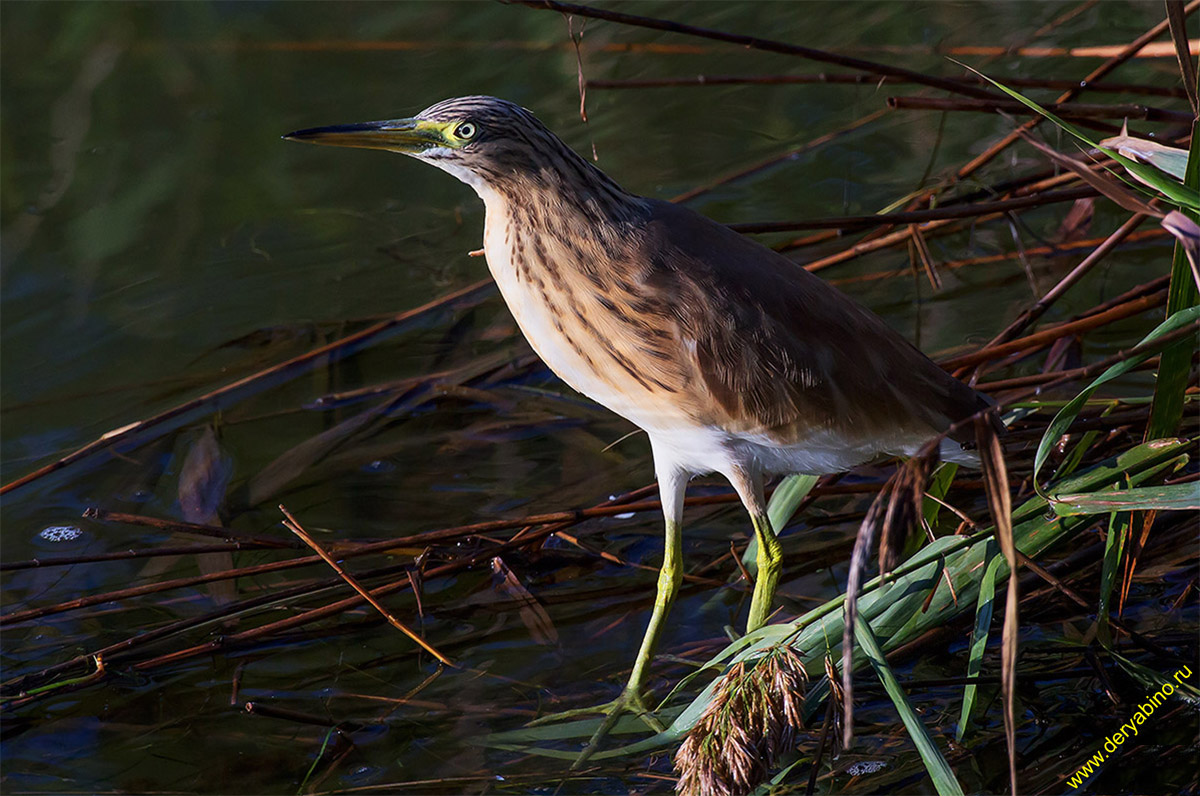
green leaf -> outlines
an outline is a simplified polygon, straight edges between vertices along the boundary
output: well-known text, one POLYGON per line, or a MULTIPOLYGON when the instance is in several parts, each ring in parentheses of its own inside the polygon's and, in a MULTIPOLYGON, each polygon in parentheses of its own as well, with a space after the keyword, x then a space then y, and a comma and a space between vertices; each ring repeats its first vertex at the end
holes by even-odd
POLYGON ((1092 147, 1098 149, 1119 163, 1141 182, 1154 188, 1178 206, 1194 209, 1200 209, 1200 197, 1194 189, 1190 189, 1167 177, 1154 168, 1131 159, 1114 150, 1099 145, 1074 126, 1046 110, 1036 103, 984 74, 964 64, 954 61, 965 68, 980 76, 999 89, 1052 122, 1060 128, 1092 147))
MULTIPOLYGON (((972 608, 979 593, 991 528, 968 536, 948 536, 937 539, 896 568, 886 582, 879 576, 864 584, 859 601, 859 614, 874 624, 886 648, 894 648, 972 608), (942 561, 959 597, 955 602, 941 579, 934 577, 942 561), (923 604, 931 589, 936 589, 927 609, 923 604), (875 621, 890 608, 893 612, 880 623, 875 621)), ((723 667, 762 654, 766 648, 785 641, 800 653, 806 663, 820 670, 823 656, 832 652, 837 659, 842 636, 844 594, 785 624, 767 625, 729 645, 701 668, 723 667)), ((1095 465, 1083 473, 1054 485, 1066 493, 1091 492, 1116 484, 1139 485, 1147 476, 1161 473, 1158 468, 1179 458, 1186 440, 1148 442, 1095 465)), ((1089 522, 1086 518, 1047 516, 1048 499, 1035 495, 1012 512, 1014 540, 1018 550, 1034 558, 1047 548, 1089 522)), ((694 724, 712 699, 713 687, 711 683, 688 706, 667 731, 626 750, 642 751, 679 738, 694 724)), ((996 583, 1008 578, 1008 568, 1001 555, 995 575, 996 583)), ((811 689, 805 712, 815 708, 822 684, 811 689)))
POLYGON ((777 535, 781 532, 800 504, 808 495, 818 482, 819 476, 811 475, 793 474, 783 479, 774 491, 768 504, 767 510, 771 525, 777 535))
POLYGON ((858 645, 863 649, 914 742, 937 791, 940 796, 963 796, 963 791, 947 761, 912 707, 869 626, 863 620, 859 614, 855 619, 855 637, 858 645))
POLYGON ((944 462, 937 469, 931 479, 923 499, 923 506, 922 510, 925 521, 932 528, 937 528, 937 521, 942 505, 932 498, 944 499, 949 490, 954 478, 957 473, 959 465, 949 462, 944 462))
POLYGON ((1130 514, 1112 513, 1110 518, 1102 567, 1098 613, 1099 629, 1098 637, 1104 647, 1111 648, 1111 634, 1109 626, 1109 617, 1111 600, 1113 589, 1120 575, 1120 564, 1122 560, 1126 542, 1131 531, 1132 523, 1130 514))
MULTIPOLYGON (((1154 347, 1114 365, 1108 369, 1061 409, 1049 425, 1039 444, 1034 460, 1033 479, 1036 489, 1038 475, 1047 458, 1052 447, 1063 435, 1077 416, 1087 400, 1099 386, 1124 374, 1152 356, 1159 347, 1154 347)), ((1200 307, 1191 307, 1175 313, 1142 339, 1138 345, 1144 345, 1200 319, 1200 307)))
POLYGON ((1144 487, 1131 489, 1053 496, 1051 500, 1054 511, 1060 516, 1076 516, 1107 513, 1118 511, 1155 510, 1200 510, 1200 481, 1181 484, 1144 487))
MULTIPOLYGON (((1057 474, 1061 477, 1067 477, 1078 468, 1087 452, 1100 437, 1100 432, 1096 430, 1086 431, 1057 468, 1057 474)), ((1116 408, 1117 404, 1115 402, 1102 410, 1101 417, 1106 416, 1116 408)))
MULTIPOLYGON (((985 555, 986 565, 980 580, 976 611, 976 617, 970 644, 967 671, 967 677, 977 678, 982 670, 982 663, 994 610, 995 584, 1000 567, 1005 561, 999 554, 999 548, 994 540, 988 540, 985 555)), ((963 739, 973 709, 978 687, 976 683, 970 683, 965 686, 961 713, 956 738, 959 742, 963 739)))
POLYGON ((307 786, 319 763, 323 760, 325 752, 328 747, 331 740, 338 731, 338 727, 330 727, 327 731, 323 739, 319 749, 304 777, 297 791, 298 795, 306 792, 307 786))
MULTIPOLYGON (((1151 411, 1147 426, 1145 440, 1173 436, 1179 427, 1183 411, 1184 393, 1190 382, 1191 363, 1196 344, 1195 338, 1181 340, 1164 349, 1160 360, 1151 411)), ((1166 307, 1167 316, 1186 308, 1195 306, 1200 297, 1186 249, 1182 242, 1176 242, 1166 307)), ((1191 150, 1184 181, 1189 190, 1200 191, 1200 125, 1193 125, 1191 150)), ((1184 212, 1193 222, 1200 221, 1200 214, 1184 212)))

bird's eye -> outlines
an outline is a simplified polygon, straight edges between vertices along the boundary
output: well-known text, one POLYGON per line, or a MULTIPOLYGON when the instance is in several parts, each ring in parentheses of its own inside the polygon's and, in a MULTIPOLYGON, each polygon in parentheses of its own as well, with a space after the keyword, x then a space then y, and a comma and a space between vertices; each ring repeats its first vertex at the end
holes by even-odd
POLYGON ((455 135, 459 138, 465 140, 469 140, 475 137, 478 131, 478 130, 475 124, 468 122, 464 122, 455 127, 455 135))

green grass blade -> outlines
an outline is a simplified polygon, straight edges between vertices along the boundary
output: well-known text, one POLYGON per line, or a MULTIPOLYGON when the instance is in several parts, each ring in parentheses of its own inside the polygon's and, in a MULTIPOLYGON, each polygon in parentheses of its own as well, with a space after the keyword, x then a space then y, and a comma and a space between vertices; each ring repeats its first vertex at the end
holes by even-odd
POLYGON ((768 517, 777 536, 794 514, 800 504, 809 494, 819 480, 819 476, 794 474, 783 479, 779 484, 772 495, 767 507, 768 517))
POLYGON ((963 796, 963 791, 948 763, 921 720, 914 711, 870 628, 859 615, 855 619, 855 636, 857 643, 863 650, 893 703, 917 749, 938 793, 942 796, 963 796))
POLYGON ((944 462, 937 469, 931 479, 926 491, 927 497, 923 498, 923 515, 926 522, 930 527, 936 529, 938 517, 942 508, 942 504, 930 498, 944 499, 950 488, 959 466, 954 463, 944 462))
POLYGON ((1110 607, 1113 590, 1120 576, 1120 564, 1122 560, 1126 543, 1132 528, 1132 519, 1130 514, 1112 513, 1110 519, 1102 566, 1098 612, 1099 631, 1098 636, 1104 647, 1111 648, 1111 635, 1109 625, 1110 607))
POLYGON ((1060 516, 1077 516, 1109 513, 1114 511, 1179 510, 1200 510, 1200 481, 1182 484, 1153 486, 1120 490, 1068 495, 1057 495, 1051 500, 1055 513, 1060 516))
MULTIPOLYGON (((1154 354, 1155 349, 1150 349, 1110 367, 1059 411, 1048 427, 1040 442, 1035 455, 1033 474, 1035 488, 1038 482, 1038 475, 1052 448, 1067 430, 1091 395, 1099 386, 1124 374, 1154 354)), ((1164 335, 1200 320, 1200 307, 1190 307, 1173 314, 1140 341, 1139 345, 1149 343, 1164 335)))
POLYGON ((1080 130, 1022 95, 965 64, 955 62, 983 78, 1000 90, 1052 122, 1057 126, 1090 146, 1103 152, 1121 165, 1145 184, 1154 188, 1179 207, 1200 210, 1200 198, 1195 189, 1189 188, 1166 176, 1156 168, 1138 162, 1093 141, 1080 130))
MULTIPOLYGON (((1189 382, 1192 356, 1196 346, 1196 339, 1183 339, 1164 349, 1160 361, 1145 439, 1153 439, 1175 435, 1182 417, 1184 394, 1189 382)), ((1200 299, 1184 246, 1176 242, 1167 300, 1167 316, 1196 305, 1200 299)), ((1190 153, 1184 183, 1192 192, 1200 191, 1200 125, 1193 125, 1190 153)), ((1200 223, 1200 214, 1184 210, 1184 215, 1200 223)))
MULTIPOLYGON (((1100 437, 1100 431, 1090 430, 1084 434, 1067 455, 1057 469, 1057 475, 1064 477, 1068 476, 1077 469, 1089 449, 1100 437)), ((1101 417, 1108 415, 1116 407, 1115 403, 1102 410, 1101 417)))
MULTIPOLYGON (((994 612, 995 582, 1004 559, 999 554, 999 548, 994 540, 988 540, 985 555, 986 565, 980 580, 976 611, 976 617, 970 644, 967 671, 967 676, 974 678, 979 676, 982 670, 982 660, 986 648, 990 626, 994 612)), ((955 738, 961 742, 968 726, 978 689, 977 683, 970 683, 965 686, 961 714, 955 738)))
POLYGON ((330 727, 326 733, 319 748, 298 789, 296 794, 301 794, 305 793, 309 782, 315 772, 318 765, 322 760, 331 740, 338 731, 338 727, 330 727))

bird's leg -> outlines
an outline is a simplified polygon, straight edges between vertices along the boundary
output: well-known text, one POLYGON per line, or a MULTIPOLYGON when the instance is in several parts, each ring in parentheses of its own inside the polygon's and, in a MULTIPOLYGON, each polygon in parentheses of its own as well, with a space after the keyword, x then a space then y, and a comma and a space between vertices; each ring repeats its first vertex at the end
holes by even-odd
POLYGON ((750 515, 758 543, 757 556, 757 572, 747 625, 747 633, 752 632, 763 625, 770 613, 781 569, 782 549, 771 527, 767 514, 750 515))
POLYGON ((648 667, 662 631, 666 617, 676 597, 682 581, 681 528, 677 522, 667 519, 666 525, 664 557, 658 578, 655 602, 650 621, 646 630, 628 681, 617 703, 625 702, 630 710, 640 715, 648 714, 641 697, 648 667))
POLYGON ((781 569, 782 550, 769 521, 766 506, 762 474, 759 470, 739 470, 726 474, 749 513, 755 531, 757 546, 757 572, 747 625, 747 633, 752 632, 763 625, 770 613, 781 569))
POLYGON ((540 718, 529 724, 534 725, 581 715, 601 714, 605 717, 572 767, 577 768, 592 756, 623 714, 632 713, 640 717, 656 732, 664 728, 654 717, 643 699, 644 687, 649 665, 669 612, 681 586, 683 573, 681 524, 683 497, 688 475, 681 473, 677 475, 659 475, 660 491, 665 520, 664 556, 658 579, 654 607, 629 678, 620 695, 609 703, 595 707, 569 710, 540 718))
POLYGON ((666 525, 664 556, 658 579, 654 608, 631 672, 629 680, 619 696, 608 704, 592 711, 604 712, 604 719, 572 766, 573 770, 582 766, 598 749, 601 742, 611 731, 622 714, 633 712, 657 732, 663 730, 663 725, 655 719, 643 699, 644 685, 648 667, 665 623, 666 617, 676 597, 682 581, 681 535, 679 524, 668 519, 666 525))

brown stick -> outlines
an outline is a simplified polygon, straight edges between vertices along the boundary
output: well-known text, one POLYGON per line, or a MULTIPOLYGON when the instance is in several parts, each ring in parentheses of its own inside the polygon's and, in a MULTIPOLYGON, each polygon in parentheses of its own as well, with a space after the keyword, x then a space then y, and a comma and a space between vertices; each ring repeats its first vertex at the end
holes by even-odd
MULTIPOLYGON (((1162 347, 1176 340, 1183 339, 1191 335, 1195 335, 1200 328, 1200 321, 1171 332, 1156 339, 1119 352, 1098 362, 1093 363, 1080 370, 1066 372, 1060 377, 1043 386, 1026 389, 1007 397, 1003 403, 998 404, 997 409, 1002 409, 1013 404, 1033 397, 1042 392, 1052 390, 1078 380, 1096 375, 1116 364, 1149 350, 1162 347)), ((945 434, 952 434, 958 424, 954 424, 945 434)))
MULTIPOLYGON (((1064 117, 1094 119, 1131 119, 1155 122, 1191 122, 1195 117, 1191 112, 1170 110, 1133 103, 1107 105, 1088 103, 1063 103, 1044 104, 1044 109, 1064 117)), ((998 112, 1024 115, 1034 113, 1030 108, 1014 100, 995 100, 963 99, 909 96, 887 97, 887 106, 892 109, 945 111, 998 112)))
POLYGON ((1089 330, 1145 311, 1160 304, 1162 299, 1156 296, 1149 296, 1135 299, 1125 304, 1085 318, 1056 325, 1012 341, 981 349, 971 353, 944 360, 940 363, 947 371, 969 366, 1015 353, 1034 349, 1065 336, 1089 330))
MULTIPOLYGON (((876 86, 880 84, 891 85, 911 84, 907 79, 860 74, 822 73, 799 75, 770 74, 766 75, 700 75, 632 80, 591 79, 587 81, 588 89, 616 90, 673 87, 698 87, 731 85, 848 84, 876 86)), ((1138 84, 1098 83, 1088 87, 1091 91, 1103 93, 1129 93, 1177 98, 1187 98, 1187 92, 1181 88, 1138 84)), ((1006 77, 1004 81, 1009 87, 1066 90, 1076 86, 1078 81, 1029 78, 1006 77)), ((950 78, 964 84, 989 85, 984 79, 974 75, 950 78)))
POLYGON ((179 588, 183 588, 250 575, 261 574, 288 569, 308 563, 314 563, 320 560, 316 555, 302 559, 294 559, 158 582, 96 595, 87 596, 40 608, 13 612, 0 616, 0 626, 5 626, 81 608, 179 588))
POLYGON ((1000 344, 1010 339, 1033 323, 1071 287, 1124 240, 1130 236, 1147 217, 1142 214, 1134 214, 1120 227, 1108 237, 1069 273, 1031 307, 1024 311, 1011 323, 988 343, 988 346, 1000 344))
MULTIPOLYGON (((657 499, 631 503, 604 505, 568 511, 553 512, 513 519, 495 520, 413 534, 409 536, 358 544, 346 543, 346 551, 338 550, 339 557, 345 559, 377 553, 397 548, 409 547, 507 529, 540 526, 571 525, 587 519, 634 512, 661 511, 661 503, 657 499)), ((63 612, 179 588, 185 588, 206 583, 306 566, 322 562, 321 556, 311 555, 281 561, 170 580, 79 598, 40 608, 14 612, 0 616, 0 627, 63 612)), ((687 506, 732 504, 740 502, 737 494, 732 493, 689 497, 684 501, 687 506)), ((870 486, 852 487, 838 485, 829 488, 829 493, 851 493, 855 490, 868 491, 870 486)))
MULTIPOLYGON (((134 665, 134 669, 145 670, 209 653, 228 645, 243 643, 297 627, 352 609, 363 602, 362 596, 352 595, 339 601, 227 637, 220 641, 211 641, 142 661, 134 665)), ((567 515, 574 518, 561 523, 545 525, 530 534, 519 534, 509 541, 476 554, 434 568, 423 574, 428 578, 445 576, 471 567, 505 550, 536 543, 578 520, 576 516, 582 512, 562 512, 555 515, 541 515, 542 517, 567 515)), ((628 512, 638 507, 661 509, 659 501, 646 501, 639 503, 619 503, 629 495, 583 511, 589 512, 603 509, 620 513, 628 512)), ((851 485, 832 484, 826 488, 819 484, 813 491, 848 493, 873 491, 874 487, 865 484, 851 485)), ((740 502, 736 494, 689 498, 690 504, 729 503, 740 502)), ((410 585, 406 579, 373 590, 372 594, 379 598, 410 585)), ((350 551, 341 557, 347 558, 363 551, 350 551)), ((638 490, 631 494, 638 495, 646 490, 638 490)))
POLYGON ((331 556, 313 539, 290 512, 281 504, 279 508, 286 518, 284 524, 336 572, 349 586, 357 592, 391 624, 448 667, 454 665, 451 661, 398 619, 363 587, 331 556))
POLYGON ((1191 49, 1186 30, 1186 13, 1181 0, 1165 0, 1169 28, 1175 49, 1175 53, 1180 66, 1182 79, 1193 114, 1200 114, 1200 98, 1198 94, 1196 66, 1191 56, 1191 49))
MULTIPOLYGON (((982 382, 976 385, 976 389, 988 394, 992 394, 998 391, 1044 384, 1064 378, 1070 378, 1077 379, 1085 376, 1086 368, 1077 368, 1039 373, 988 382, 982 382)), ((1152 357, 1133 370, 1151 370, 1157 367, 1160 357, 1152 357)))
POLYGON ((25 560, 0 564, 0 572, 59 566, 71 566, 81 564, 154 557, 170 556, 201 555, 206 553, 264 549, 278 549, 274 546, 268 547, 258 543, 235 542, 220 544, 134 549, 104 554, 73 556, 57 556, 25 560))
POLYGON ((845 229, 875 226, 921 223, 936 220, 968 218, 994 213, 1004 213, 1019 209, 1098 196, 1098 191, 1088 186, 1074 188, 996 201, 943 207, 933 209, 859 216, 833 217, 799 221, 765 222, 752 222, 728 224, 729 228, 744 234, 751 233, 769 233, 807 229, 845 229))
MULTIPOLYGON (((1000 56, 1041 57, 1114 58, 1125 60, 1131 57, 1152 58, 1167 58, 1174 54, 1169 44, 1164 43, 1142 45, 1133 53, 1128 53, 1128 48, 1117 45, 1084 46, 1071 48, 1051 47, 1022 47, 1012 50, 997 46, 959 46, 946 49, 943 54, 957 56, 982 56, 993 57, 1000 56)), ((1195 51, 1197 40, 1191 40, 1189 46, 1195 51)))
POLYGON ((351 721, 338 721, 308 713, 280 707, 261 702, 247 701, 243 707, 247 713, 305 724, 326 727, 335 727, 341 730, 352 731, 366 726, 365 722, 351 721))
POLYGON ((175 533, 186 533, 234 541, 239 541, 265 547, 288 549, 297 549, 299 545, 288 540, 242 533, 225 527, 207 525, 111 511, 94 507, 90 507, 83 512, 83 517, 101 522, 110 522, 149 527, 175 533))
POLYGON ((778 41, 698 27, 672 21, 611 11, 554 0, 508 0, 522 5, 577 16, 594 18, 634 26, 664 31, 740 45, 746 48, 800 57, 820 62, 830 63, 872 74, 896 77, 958 94, 990 99, 999 97, 995 93, 975 86, 965 85, 950 79, 928 75, 901 67, 869 61, 778 41))
MULTIPOLYGON (((847 248, 803 265, 809 270, 815 271, 856 258, 865 254, 907 242, 910 236, 909 230, 905 228, 871 238, 865 239, 847 248)), ((1052 187, 1075 181, 1079 178, 1074 174, 1060 174, 1011 190, 1012 196, 1035 195, 1052 187)), ((950 220, 937 220, 924 223, 921 231, 926 234, 949 225, 950 220)), ((779 251, 786 251, 815 241, 808 239, 797 241, 792 241, 775 248, 779 251)), ((1113 161, 1104 158, 1090 164, 1087 168, 1095 170, 1112 167, 1113 161)), ((980 221, 993 219, 1000 214, 989 214, 979 218, 980 221)), ((920 202, 914 201, 910 206, 916 206, 920 202)))
MULTIPOLYGON (((15 678, 5 683, 6 689, 22 689, 29 682, 43 682, 90 660, 93 656, 100 655, 110 658, 199 626, 281 600, 307 596, 341 583, 339 579, 332 579, 293 587, 228 604, 200 616, 191 616, 148 630, 141 630, 134 636, 50 666, 42 670, 15 678)), ((373 571, 371 576, 381 576, 393 573, 401 567, 392 566, 373 571)))
MULTIPOLYGON (((313 609, 245 631, 138 662, 132 668, 141 671, 184 660, 203 654, 216 651, 225 647, 260 639, 276 632, 280 632, 344 612, 351 609, 364 602, 362 597, 356 594, 319 608, 313 609)), ((401 579, 372 590, 372 596, 381 597, 409 587, 408 577, 401 579)))
MULTIPOLYGON (((1102 237, 1064 244, 1043 246, 1024 249, 1025 257, 1044 257, 1068 255, 1080 249, 1092 248, 1104 242, 1102 237)), ((994 254, 941 262, 939 266, 942 270, 951 270, 971 266, 999 263, 1018 258, 1022 253, 1015 251, 994 254)), ((910 273, 910 269, 892 269, 847 277, 826 280, 832 284, 837 285, 874 281, 905 276, 910 273)), ((1126 239, 1125 243, 1132 243, 1165 238, 1170 234, 1160 228, 1155 228, 1133 233, 1126 239)), ((1160 287, 1165 287, 1165 279, 1160 287)))

